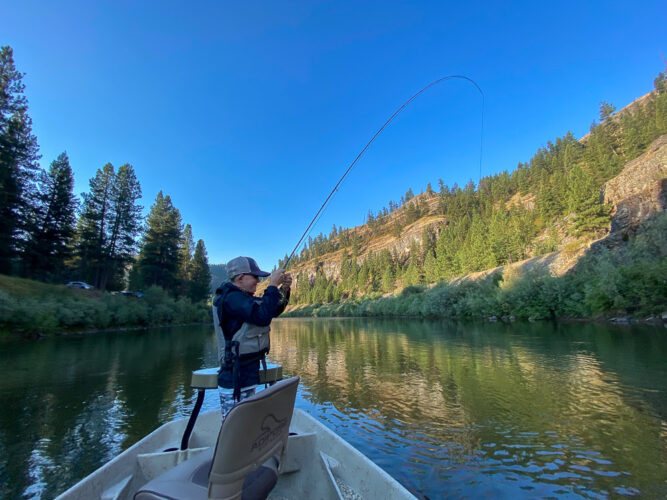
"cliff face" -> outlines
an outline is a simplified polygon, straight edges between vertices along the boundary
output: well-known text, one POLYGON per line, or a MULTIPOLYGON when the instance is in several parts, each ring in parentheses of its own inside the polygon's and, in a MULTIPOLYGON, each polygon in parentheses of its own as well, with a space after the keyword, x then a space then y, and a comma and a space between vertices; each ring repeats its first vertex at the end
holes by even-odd
MULTIPOLYGON (((361 264, 370 254, 376 254, 387 249, 391 254, 406 259, 409 255, 411 246, 415 242, 421 243, 424 229, 431 228, 436 236, 447 221, 446 216, 438 215, 439 207, 439 195, 430 195, 423 193, 414 197, 411 202, 419 202, 423 210, 429 214, 404 227, 398 237, 391 234, 384 234, 376 237, 366 238, 372 231, 368 224, 348 229, 358 236, 369 241, 361 245, 358 252, 357 263, 361 264)), ((350 248, 338 250, 300 264, 290 271, 295 278, 298 273, 303 273, 311 277, 315 275, 317 269, 321 269, 328 278, 338 278, 340 274, 340 268, 345 251, 350 252, 350 248)), ((406 206, 402 206, 390 215, 384 224, 390 226, 397 220, 401 219, 405 214, 406 206)))
POLYGON ((612 220, 610 234, 621 233, 634 228, 644 220, 667 207, 667 135, 663 135, 654 141, 643 155, 628 163, 620 174, 606 183, 603 190, 604 202, 612 205, 612 220))

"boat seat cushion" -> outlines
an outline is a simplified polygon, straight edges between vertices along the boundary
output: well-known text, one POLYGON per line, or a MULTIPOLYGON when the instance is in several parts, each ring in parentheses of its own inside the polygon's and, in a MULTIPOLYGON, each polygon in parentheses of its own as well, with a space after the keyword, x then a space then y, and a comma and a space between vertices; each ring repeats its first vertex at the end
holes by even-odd
MULTIPOLYGON (((134 496, 134 500, 207 500, 209 475, 215 449, 211 448, 182 463, 143 486, 134 496)), ((265 465, 261 466, 247 475, 243 483, 242 500, 265 500, 279 479, 275 464, 276 460, 273 456, 265 465)))

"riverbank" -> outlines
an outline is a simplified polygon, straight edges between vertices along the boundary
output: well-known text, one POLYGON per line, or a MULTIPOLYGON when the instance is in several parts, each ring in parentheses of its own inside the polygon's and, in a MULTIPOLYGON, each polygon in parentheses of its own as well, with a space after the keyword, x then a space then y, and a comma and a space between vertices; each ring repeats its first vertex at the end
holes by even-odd
POLYGON ((561 276, 552 276, 547 269, 518 270, 510 268, 476 279, 457 280, 430 285, 410 286, 393 295, 370 294, 363 297, 336 303, 302 305, 285 312, 284 316, 301 317, 344 317, 349 316, 443 318, 472 318, 497 320, 514 318, 531 320, 560 319, 614 320, 618 322, 638 321, 661 324, 667 313, 667 216, 664 212, 638 229, 621 248, 600 245, 581 258, 571 272, 561 276))
POLYGON ((281 317, 304 318, 309 317, 332 318, 374 317, 383 318, 442 319, 468 319, 510 323, 518 320, 537 321, 588 322, 610 323, 623 325, 642 324, 657 326, 667 325, 667 304, 656 300, 652 307, 631 313, 630 309, 599 311, 596 315, 591 312, 586 302, 581 302, 583 294, 578 292, 568 293, 569 283, 550 281, 556 278, 534 274, 522 278, 527 281, 510 293, 490 279, 485 282, 471 281, 450 285, 440 283, 434 286, 411 286, 394 295, 370 296, 352 300, 321 304, 300 305, 289 307, 281 317), (547 298, 555 298, 555 302, 546 302, 547 298))
POLYGON ((92 290, 71 289, 63 285, 51 285, 20 278, 0 275, 0 334, 4 337, 20 336, 29 338, 62 333, 86 333, 110 330, 156 327, 210 322, 210 308, 205 302, 193 303, 187 298, 174 299, 158 286, 147 289, 143 297, 129 297, 92 290))

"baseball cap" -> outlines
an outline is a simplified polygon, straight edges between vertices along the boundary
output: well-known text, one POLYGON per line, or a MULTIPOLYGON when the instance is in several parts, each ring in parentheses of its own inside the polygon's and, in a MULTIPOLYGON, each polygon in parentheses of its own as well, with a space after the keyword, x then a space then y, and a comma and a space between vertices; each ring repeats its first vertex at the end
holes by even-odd
POLYGON ((226 268, 229 278, 231 279, 240 274, 250 274, 259 277, 265 277, 270 276, 270 272, 262 271, 254 259, 247 257, 240 256, 231 260, 227 263, 226 268))

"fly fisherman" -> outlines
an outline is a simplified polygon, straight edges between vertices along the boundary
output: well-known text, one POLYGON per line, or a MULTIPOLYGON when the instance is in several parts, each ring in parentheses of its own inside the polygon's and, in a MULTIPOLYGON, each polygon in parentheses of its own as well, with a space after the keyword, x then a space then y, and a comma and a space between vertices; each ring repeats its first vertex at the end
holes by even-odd
POLYGON ((269 273, 261 270, 254 259, 247 257, 237 257, 228 262, 226 268, 230 280, 217 289, 212 308, 218 348, 218 356, 221 367, 218 378, 222 414, 223 418, 236 402, 253 395, 259 382, 259 373, 260 361, 266 366, 265 356, 270 348, 269 332, 271 320, 283 312, 289 300, 292 277, 281 269, 269 273), (254 297, 260 277, 270 276, 270 283, 262 297, 254 297))

